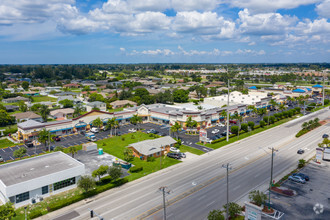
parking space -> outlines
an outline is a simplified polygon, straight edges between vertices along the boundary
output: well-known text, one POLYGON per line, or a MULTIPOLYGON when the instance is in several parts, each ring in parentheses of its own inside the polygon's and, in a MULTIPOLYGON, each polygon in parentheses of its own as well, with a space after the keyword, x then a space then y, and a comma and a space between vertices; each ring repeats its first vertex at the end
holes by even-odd
POLYGON ((322 161, 322 164, 317 164, 314 162, 312 162, 299 172, 306 174, 311 179, 304 184, 294 182, 289 180, 285 182, 282 186, 283 186, 296 191, 297 195, 292 197, 288 197, 272 193, 271 198, 272 203, 273 201, 273 207, 278 210, 285 213, 283 219, 287 220, 292 219, 317 219, 321 220, 329 219, 330 213, 330 190, 329 186, 330 174, 330 162, 322 161))

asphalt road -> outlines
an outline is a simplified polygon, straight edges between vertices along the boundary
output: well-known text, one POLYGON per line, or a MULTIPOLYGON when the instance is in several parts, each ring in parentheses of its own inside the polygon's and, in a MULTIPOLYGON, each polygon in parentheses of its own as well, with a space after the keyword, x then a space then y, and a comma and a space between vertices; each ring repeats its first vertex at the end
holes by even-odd
POLYGON ((225 170, 221 169, 221 165, 230 162, 233 168, 230 175, 230 200, 234 201, 240 198, 256 187, 269 181, 270 171, 270 156, 268 147, 274 147, 279 149, 274 161, 274 177, 297 164, 298 159, 314 154, 313 150, 321 140, 322 133, 329 133, 329 125, 320 127, 297 139, 295 135, 300 128, 302 123, 316 117, 324 119, 330 116, 328 109, 295 120, 232 144, 205 154, 195 159, 184 162, 147 176, 118 188, 106 192, 92 199, 87 203, 83 201, 66 208, 42 217, 42 219, 51 219, 72 213, 78 213, 78 217, 66 219, 90 219, 88 209, 93 209, 105 219, 162 219, 161 205, 162 197, 158 187, 166 186, 172 191, 167 197, 168 205, 168 219, 205 219, 210 210, 222 207, 226 197, 225 191, 226 187, 224 180, 225 170), (305 148, 305 154, 299 155, 295 152, 300 148, 305 148), (155 212, 158 208, 160 212, 155 212))

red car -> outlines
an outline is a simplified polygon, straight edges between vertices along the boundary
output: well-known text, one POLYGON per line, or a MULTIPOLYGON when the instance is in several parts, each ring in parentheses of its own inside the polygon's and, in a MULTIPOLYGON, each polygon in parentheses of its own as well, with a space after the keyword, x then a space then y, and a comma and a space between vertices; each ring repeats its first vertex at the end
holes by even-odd
POLYGON ((52 140, 59 141, 61 140, 60 136, 56 136, 52 138, 54 139, 52 140))
POLYGON ((234 124, 238 123, 236 121, 232 120, 231 120, 229 122, 234 124))

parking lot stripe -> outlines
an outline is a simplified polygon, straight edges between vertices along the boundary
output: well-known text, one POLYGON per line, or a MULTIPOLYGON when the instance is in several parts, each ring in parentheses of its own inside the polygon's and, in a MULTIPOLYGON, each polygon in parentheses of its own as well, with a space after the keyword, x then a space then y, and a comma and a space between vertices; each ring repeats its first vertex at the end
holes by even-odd
POLYGON ((5 152, 3 148, 2 150, 4 152, 5 152))
POLYGON ((14 158, 10 156, 11 159, 14 160, 14 158))
POLYGON ((10 148, 11 151, 14 151, 12 150, 14 149, 10 148))

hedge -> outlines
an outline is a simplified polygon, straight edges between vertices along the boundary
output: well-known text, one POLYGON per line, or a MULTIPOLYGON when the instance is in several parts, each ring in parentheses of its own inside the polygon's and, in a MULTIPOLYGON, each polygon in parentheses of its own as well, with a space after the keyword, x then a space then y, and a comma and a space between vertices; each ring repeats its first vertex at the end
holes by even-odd
POLYGON ((135 166, 133 167, 132 167, 128 170, 132 173, 136 173, 139 172, 143 170, 143 167, 141 166, 135 166))

